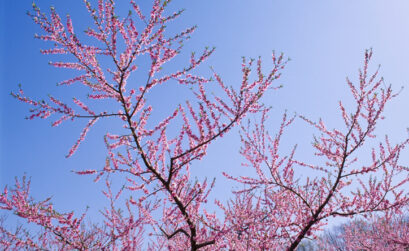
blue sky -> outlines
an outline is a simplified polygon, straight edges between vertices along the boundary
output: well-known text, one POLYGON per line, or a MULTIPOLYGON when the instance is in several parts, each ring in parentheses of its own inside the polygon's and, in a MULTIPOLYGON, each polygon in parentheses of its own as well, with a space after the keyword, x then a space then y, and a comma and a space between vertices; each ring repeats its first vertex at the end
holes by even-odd
MULTIPOLYGON (((186 8, 186 13, 169 27, 173 32, 197 24, 198 29, 186 46, 188 52, 194 50, 201 51, 204 46, 216 46, 216 52, 202 67, 201 74, 210 74, 209 65, 213 66, 227 84, 239 86, 241 77, 240 66, 242 56, 254 57, 261 56, 267 65, 272 50, 284 52, 291 60, 279 81, 285 88, 267 93, 264 102, 273 107, 269 126, 274 130, 278 125, 281 115, 286 108, 289 113, 297 112, 315 120, 321 117, 333 128, 341 121, 337 108, 338 100, 351 101, 345 81, 346 75, 356 81, 358 67, 362 66, 364 49, 373 48, 372 70, 381 63, 381 75, 398 90, 403 86, 403 91, 386 110, 387 120, 379 124, 379 136, 388 133, 394 141, 407 137, 409 97, 409 2, 404 0, 389 1, 371 0, 352 1, 304 0, 281 1, 271 0, 246 1, 242 0, 185 0, 172 2, 171 9, 186 8)), ((50 127, 51 121, 43 120, 25 121, 29 107, 12 98, 9 92, 17 90, 19 82, 29 96, 45 99, 49 93, 69 100, 75 93, 65 88, 56 88, 55 83, 68 78, 69 72, 48 66, 51 57, 41 55, 39 49, 48 47, 42 42, 34 39, 33 34, 42 32, 25 13, 31 8, 31 0, 1 1, 0 13, 0 185, 12 184, 15 176, 21 177, 25 173, 32 178, 33 196, 41 200, 52 195, 56 207, 63 210, 82 209, 89 205, 93 213, 101 206, 99 185, 94 185, 91 178, 75 176, 70 170, 97 169, 104 165, 106 151, 102 139, 107 123, 98 124, 89 134, 86 141, 72 158, 66 160, 65 155, 80 133, 82 124, 71 123, 55 128, 50 127)), ((217 177, 216 187, 213 193, 224 199, 230 196, 230 187, 235 186, 220 175, 221 171, 237 175, 245 174, 250 171, 240 166, 238 131, 234 130, 230 134, 214 143, 203 161, 195 163, 193 174, 199 176, 217 177)), ((284 136, 283 153, 294 144, 299 144, 299 158, 308 161, 314 161, 309 145, 312 139, 312 130, 300 121, 284 136)), ((37 0, 36 4, 45 11, 52 4, 62 16, 70 12, 75 24, 81 27, 92 20, 86 15, 83 2, 79 0, 65 1, 37 0)), ((173 102, 175 95, 164 97, 160 91, 152 101, 173 102)), ((140 1, 144 9, 148 12, 148 1, 140 1)), ((120 4, 120 10, 127 14, 127 6, 120 4)), ((402 160, 408 162, 409 158, 403 156, 402 160)))

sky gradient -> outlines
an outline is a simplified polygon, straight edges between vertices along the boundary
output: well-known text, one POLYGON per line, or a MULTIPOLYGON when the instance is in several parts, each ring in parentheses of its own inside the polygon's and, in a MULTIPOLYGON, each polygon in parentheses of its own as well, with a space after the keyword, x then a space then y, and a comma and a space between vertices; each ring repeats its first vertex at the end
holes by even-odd
MULTIPOLYGON (((313 120, 324 119, 331 129, 341 121, 338 105, 340 98, 348 104, 352 101, 344 78, 348 76, 356 82, 358 69, 362 64, 365 49, 372 48, 374 52, 371 70, 382 64, 380 74, 385 77, 385 83, 393 85, 395 92, 404 87, 399 96, 386 109, 386 119, 378 127, 379 136, 388 134, 393 142, 407 136, 409 99, 409 2, 405 0, 388 1, 372 0, 351 1, 303 0, 284 1, 268 0, 245 1, 241 0, 190 0, 172 2, 171 10, 185 8, 186 12, 168 29, 175 32, 196 24, 198 28, 184 49, 188 51, 201 51, 204 46, 215 46, 216 50, 212 57, 201 67, 200 74, 211 75, 208 65, 212 66, 228 85, 239 86, 241 77, 241 56, 254 57, 261 56, 267 69, 272 49, 292 58, 279 81, 284 87, 279 90, 268 92, 264 98, 265 103, 273 107, 270 116, 271 133, 278 127, 283 112, 302 114, 313 120)), ((11 91, 16 91, 20 82, 27 95, 40 99, 46 98, 49 93, 61 98, 75 96, 75 92, 63 87, 57 88, 54 84, 70 77, 71 72, 49 66, 50 56, 42 56, 38 50, 48 47, 45 43, 34 39, 34 34, 42 32, 25 13, 31 8, 31 0, 1 1, 0 9, 0 185, 13 184, 13 178, 27 174, 32 180, 32 195, 40 200, 52 196, 57 210, 83 210, 88 204, 92 215, 102 204, 99 185, 92 184, 92 178, 76 176, 70 170, 98 169, 104 166, 106 152, 102 137, 110 123, 101 123, 92 128, 85 141, 71 159, 65 159, 66 154, 79 135, 84 123, 68 123, 52 129, 50 120, 25 120, 29 107, 9 96, 11 91)), ((225 199, 230 196, 231 187, 237 186, 220 175, 221 171, 236 175, 244 175, 252 171, 240 166, 242 160, 238 152, 240 145, 238 130, 233 130, 229 135, 218 140, 209 148, 208 155, 204 160, 194 164, 193 175, 216 177, 215 197, 225 199)), ((299 119, 285 135, 282 150, 287 153, 295 143, 299 145, 298 158, 308 161, 314 161, 310 145, 314 131, 299 119)), ((46 11, 52 4, 63 17, 69 12, 75 24, 83 30, 91 21, 81 0, 63 1, 38 0, 36 4, 46 11)), ((152 95, 152 102, 161 102, 165 106, 173 104, 180 93, 170 87, 152 95)), ((149 1, 140 1, 145 12, 149 10, 149 1)), ((120 12, 127 13, 127 4, 119 4, 120 12)), ((402 163, 409 163, 408 156, 402 156, 402 163)))

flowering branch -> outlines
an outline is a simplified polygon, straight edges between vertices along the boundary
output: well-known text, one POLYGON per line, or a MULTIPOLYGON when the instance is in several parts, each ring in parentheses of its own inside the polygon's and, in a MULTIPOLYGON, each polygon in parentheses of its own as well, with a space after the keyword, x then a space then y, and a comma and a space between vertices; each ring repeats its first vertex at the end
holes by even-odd
MULTIPOLYGON (((372 161, 368 164, 358 163, 358 149, 365 147, 368 138, 375 138, 375 126, 382 117, 385 105, 396 95, 392 93, 391 87, 382 88, 383 79, 377 79, 378 71, 368 77, 368 64, 372 55, 372 51, 366 51, 365 56, 364 66, 359 75, 359 85, 354 85, 351 81, 347 80, 355 102, 355 109, 350 115, 340 101, 340 108, 346 129, 327 129, 323 121, 314 122, 302 116, 299 117, 320 131, 320 137, 314 137, 313 147, 317 156, 324 159, 325 166, 306 163, 295 159, 295 146, 289 156, 280 157, 279 148, 280 141, 286 127, 293 123, 294 118, 289 119, 284 115, 280 128, 276 136, 272 137, 266 132, 264 124, 267 118, 266 111, 263 115, 261 123, 252 130, 243 126, 243 147, 241 152, 248 162, 247 166, 254 168, 256 172, 256 178, 242 176, 237 178, 224 174, 229 178, 244 184, 248 187, 237 192, 244 193, 259 191, 261 195, 254 197, 263 204, 257 211, 262 218, 268 213, 270 221, 263 221, 264 228, 269 230, 266 234, 255 239, 253 243, 265 243, 268 235, 268 248, 285 248, 289 250, 295 250, 302 240, 308 236, 317 237, 314 233, 325 225, 325 220, 331 216, 351 217, 358 214, 393 210, 397 211, 408 202, 409 197, 404 192, 404 185, 408 183, 407 168, 398 164, 400 153, 408 143, 408 139, 393 146, 385 136, 385 142, 379 143, 379 150, 372 149, 371 153, 372 161), (298 171, 295 167, 312 169, 312 173, 318 173, 315 177, 309 176, 305 178, 297 177, 298 171)), ((240 229, 242 225, 233 221, 233 227, 240 229)), ((240 207, 240 201, 235 201, 233 207, 240 207)), ((252 238, 257 235, 253 232, 248 232, 252 238)), ((260 219, 256 219, 253 224, 259 224, 260 219)), ((226 209, 226 213, 231 214, 231 209, 226 209)), ((254 211, 246 211, 254 216, 254 211)), ((252 244, 259 248, 258 244, 252 244)))

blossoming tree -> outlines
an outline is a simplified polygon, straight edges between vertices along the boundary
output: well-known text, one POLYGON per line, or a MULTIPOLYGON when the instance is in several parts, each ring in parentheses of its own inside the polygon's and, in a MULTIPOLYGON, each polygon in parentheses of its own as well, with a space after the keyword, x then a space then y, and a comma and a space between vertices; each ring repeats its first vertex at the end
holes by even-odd
MULTIPOLYGON (((182 11, 166 16, 163 12, 169 1, 154 1, 150 15, 145 18, 136 2, 130 1, 136 18, 131 13, 122 20, 115 15, 114 2, 99 0, 95 10, 87 0, 85 4, 94 22, 94 27, 85 31, 86 35, 96 40, 95 45, 88 45, 79 40, 70 17, 64 23, 53 7, 49 16, 41 12, 37 6, 33 4, 33 13, 29 14, 45 33, 36 37, 54 43, 54 47, 42 51, 43 54, 71 54, 74 60, 61 62, 50 62, 54 67, 74 69, 81 73, 77 77, 63 81, 60 85, 82 84, 88 88, 88 102, 117 102, 115 110, 95 110, 86 102, 74 96, 73 101, 77 108, 52 96, 48 102, 35 100, 26 96, 22 89, 12 95, 33 107, 29 119, 56 116, 53 126, 57 126, 67 120, 89 119, 77 141, 66 156, 71 158, 91 127, 100 119, 118 119, 128 132, 123 134, 106 133, 105 138, 108 155, 105 168, 98 170, 82 170, 78 174, 96 174, 98 179, 105 175, 115 173, 125 173, 128 184, 124 189, 132 191, 134 196, 127 199, 126 204, 129 214, 125 219, 112 205, 111 210, 104 213, 107 229, 93 229, 97 236, 79 228, 84 216, 75 219, 72 214, 61 214, 54 211, 48 201, 36 203, 29 200, 29 183, 17 181, 16 189, 11 191, 5 190, 1 197, 2 209, 11 210, 20 216, 43 227, 44 232, 38 237, 41 243, 36 243, 30 236, 24 240, 17 234, 1 230, 6 237, 3 245, 45 247, 54 245, 84 250, 95 248, 116 248, 119 241, 121 248, 135 248, 140 242, 139 234, 143 224, 149 224, 167 240, 156 242, 153 250, 165 245, 169 248, 194 250, 215 244, 220 233, 209 226, 216 225, 216 217, 201 210, 213 185, 206 180, 192 182, 189 176, 189 169, 192 161, 202 159, 209 144, 229 131, 248 113, 254 113, 264 108, 257 102, 267 89, 272 87, 273 81, 280 76, 279 71, 286 64, 282 55, 277 57, 273 54, 273 67, 270 72, 262 74, 260 59, 256 63, 258 79, 254 81, 249 80, 253 60, 243 60, 243 80, 239 89, 235 90, 225 85, 217 74, 213 76, 227 98, 223 99, 207 94, 206 85, 210 80, 192 73, 215 50, 206 48, 199 56, 192 54, 187 65, 172 73, 160 74, 163 65, 181 53, 183 43, 196 28, 189 28, 171 37, 164 36, 166 24, 179 16, 182 11), (148 127, 149 118, 153 110, 146 97, 150 91, 172 81, 182 85, 196 87, 193 91, 196 99, 175 107, 173 112, 155 125, 148 127), (150 67, 145 84, 137 85, 128 83, 129 76, 139 68, 135 65, 136 58, 148 55, 150 59, 148 63, 150 67), (113 62, 113 68, 105 68, 99 60, 105 56, 113 62), (160 207, 162 211, 162 219, 154 219, 150 213, 160 207), (167 130, 173 123, 181 128, 175 133, 167 130), (142 22, 145 27, 141 31, 136 28, 142 22), (120 40, 125 46, 120 46, 120 40)), ((113 202, 120 196, 112 194, 108 182, 106 196, 113 202)))
POLYGON ((100 120, 115 120, 123 126, 111 129, 104 137, 107 150, 106 164, 103 168, 78 171, 79 175, 95 175, 95 182, 105 177, 107 189, 103 191, 111 206, 102 212, 105 224, 88 226, 84 224, 85 214, 77 216, 73 213, 56 212, 49 200, 37 202, 30 198, 30 182, 25 179, 17 180, 14 189, 5 188, 0 197, 0 208, 9 211, 39 226, 41 230, 34 234, 22 227, 12 231, 0 225, 0 245, 6 249, 26 249, 132 250, 145 248, 151 250, 248 250, 295 249, 304 238, 316 236, 316 231, 322 229, 328 217, 350 216, 378 211, 399 210, 409 199, 400 189, 409 179, 405 176, 397 177, 407 170, 398 164, 399 154, 409 141, 392 145, 387 138, 379 146, 379 151, 372 150, 372 162, 366 165, 358 162, 356 151, 366 145, 367 139, 375 136, 375 124, 381 119, 385 104, 395 96, 390 87, 383 89, 382 80, 376 80, 377 73, 368 77, 367 70, 371 52, 366 53, 364 68, 360 75, 358 86, 347 81, 357 105, 351 114, 339 103, 346 129, 328 130, 322 121, 316 123, 302 117, 305 121, 318 129, 322 134, 313 144, 318 156, 327 159, 324 167, 294 159, 295 148, 288 157, 280 157, 278 151, 281 135, 294 119, 284 115, 278 134, 272 138, 266 131, 264 125, 268 110, 259 100, 267 90, 278 88, 274 83, 287 62, 282 55, 272 55, 273 67, 267 72, 262 71, 262 60, 242 59, 242 81, 237 88, 227 86, 216 72, 210 79, 195 74, 195 69, 213 53, 214 49, 205 48, 199 55, 192 54, 188 63, 172 73, 161 68, 182 52, 184 42, 196 28, 189 28, 173 36, 168 36, 166 30, 167 24, 181 15, 183 11, 167 15, 165 10, 170 0, 155 0, 150 14, 145 16, 138 5, 130 0, 132 9, 127 16, 120 18, 115 13, 114 0, 99 0, 95 6, 86 0, 85 5, 94 24, 84 32, 92 39, 80 39, 69 15, 64 21, 52 7, 49 15, 44 13, 34 4, 30 15, 44 32, 36 38, 54 43, 52 48, 41 50, 43 54, 71 55, 71 59, 49 63, 56 67, 77 70, 78 76, 61 82, 64 87, 79 83, 87 88, 86 101, 78 95, 72 99, 72 104, 49 95, 49 101, 38 101, 26 95, 21 88, 12 96, 31 106, 29 119, 54 117, 53 127, 67 121, 89 120, 79 137, 66 156, 71 157, 77 150, 92 126, 100 120), (241 123, 243 130, 242 139, 243 143, 242 154, 256 171, 258 177, 227 177, 244 184, 247 188, 235 192, 236 198, 227 204, 215 201, 225 214, 223 219, 203 209, 213 185, 204 177, 199 180, 191 179, 189 171, 193 163, 203 158, 209 145, 241 123), (148 98, 150 91, 173 82, 192 89, 194 98, 186 100, 184 104, 175 106, 172 112, 157 122, 150 118, 154 110, 148 98), (130 81, 130 76, 140 70, 135 62, 142 59, 149 67, 145 80, 130 81), (114 193, 107 176, 121 174, 125 177, 126 186, 114 193), (241 122, 248 113, 262 113, 261 123, 255 125, 253 131, 241 122), (296 166, 312 169, 322 173, 304 180, 297 176, 296 166), (221 95, 213 95, 208 88, 210 81, 218 85, 221 95), (151 242, 144 230, 155 236, 151 242), (371 173, 382 179, 367 178, 371 173))
POLYGON ((328 218, 337 217, 352 217, 359 214, 368 215, 375 212, 384 212, 401 213, 400 208, 408 203, 408 194, 404 191, 409 179, 407 167, 401 166, 398 162, 401 151, 407 146, 408 139, 392 146, 387 136, 376 148, 368 145, 370 138, 376 138, 375 130, 377 122, 382 119, 385 106, 395 95, 390 86, 384 88, 383 78, 377 78, 378 70, 373 74, 368 74, 368 65, 373 51, 366 51, 363 70, 359 72, 359 81, 357 85, 346 79, 356 105, 350 112, 344 107, 343 102, 339 102, 340 112, 345 126, 331 130, 327 128, 322 120, 314 122, 302 116, 300 118, 318 130, 321 136, 315 136, 312 146, 315 151, 315 156, 324 160, 315 164, 295 159, 296 146, 288 156, 282 156, 279 151, 280 141, 285 129, 296 119, 284 115, 277 134, 272 137, 265 129, 266 112, 264 112, 260 123, 253 126, 243 127, 242 141, 243 145, 241 153, 248 161, 247 165, 255 169, 257 177, 234 177, 224 174, 229 178, 245 184, 246 188, 237 192, 237 199, 231 202, 230 206, 224 209, 228 220, 235 230, 230 238, 234 239, 240 247, 249 246, 255 249, 281 249, 294 250, 304 238, 316 238, 318 231, 325 225, 328 218), (366 163, 362 159, 366 146, 372 161, 366 163), (303 178, 300 172, 310 168, 314 174, 303 178))

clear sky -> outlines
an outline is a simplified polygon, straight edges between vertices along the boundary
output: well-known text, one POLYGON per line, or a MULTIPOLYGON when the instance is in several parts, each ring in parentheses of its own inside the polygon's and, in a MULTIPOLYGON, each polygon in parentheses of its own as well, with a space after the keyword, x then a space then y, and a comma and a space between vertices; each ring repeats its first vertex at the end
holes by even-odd
MULTIPOLYGON (((171 4, 172 9, 186 8, 186 13, 169 28, 174 32, 197 23, 198 29, 185 47, 188 52, 194 50, 201 51, 205 45, 216 46, 216 51, 209 61, 202 66, 201 74, 211 74, 207 66, 212 65, 229 85, 239 85, 241 76, 240 65, 242 56, 254 57, 262 56, 268 67, 271 50, 283 51, 291 60, 280 81, 284 88, 266 94, 264 101, 273 107, 269 127, 274 131, 284 110, 305 115, 315 121, 321 117, 333 128, 340 120, 337 104, 340 99, 351 101, 345 81, 346 75, 356 81, 358 68, 362 65, 365 48, 374 48, 373 68, 381 64, 381 75, 398 90, 405 87, 399 97, 393 101, 386 111, 387 120, 381 123, 378 131, 380 135, 387 133, 394 141, 407 136, 409 99, 409 2, 405 0, 384 1, 376 0, 343 1, 327 0, 291 0, 287 1, 269 0, 178 0, 171 4)), ((102 136, 109 124, 101 123, 91 130, 86 140, 72 158, 66 160, 65 155, 80 133, 82 124, 69 123, 53 129, 49 120, 25 120, 29 107, 12 98, 9 93, 16 90, 20 82, 26 93, 39 99, 46 98, 49 93, 68 100, 76 94, 66 88, 57 88, 54 84, 69 77, 70 72, 50 67, 47 63, 52 58, 40 54, 39 49, 48 47, 45 43, 34 39, 33 34, 42 32, 25 13, 31 8, 32 0, 0 1, 0 185, 12 184, 15 176, 21 177, 25 173, 32 178, 33 196, 41 200, 52 195, 56 208, 64 210, 82 210, 89 204, 92 214, 101 205, 99 187, 93 184, 91 177, 76 176, 69 170, 96 169, 103 167, 106 153, 102 136)), ((221 171, 237 175, 245 174, 250 171, 240 165, 242 160, 238 152, 240 140, 236 129, 211 146, 205 159, 194 164, 193 175, 217 177, 216 186, 213 194, 226 200, 233 185, 220 175, 221 171)), ((295 126, 284 136, 283 153, 289 150, 293 144, 299 143, 301 149, 297 155, 301 160, 314 161, 309 145, 312 140, 312 130, 301 121, 297 121, 295 126)), ((36 4, 45 11, 52 4, 61 15, 70 13, 76 26, 83 27, 92 20, 86 15, 83 2, 79 0, 63 1, 37 0, 36 4)), ((173 102, 177 95, 166 95, 163 91, 151 100, 158 102, 173 102)), ((149 1, 141 0, 144 11, 149 11, 149 1)), ((127 6, 118 0, 120 10, 127 14, 127 6)), ((402 160, 409 164, 409 157, 403 156, 402 160)))

